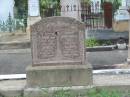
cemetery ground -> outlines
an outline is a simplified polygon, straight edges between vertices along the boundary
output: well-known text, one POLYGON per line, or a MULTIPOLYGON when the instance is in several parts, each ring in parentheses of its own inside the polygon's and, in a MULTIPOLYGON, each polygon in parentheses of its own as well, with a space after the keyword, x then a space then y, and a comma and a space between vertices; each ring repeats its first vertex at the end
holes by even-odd
MULTIPOLYGON (((83 87, 66 87, 62 88, 62 87, 43 88, 43 89, 44 90, 40 91, 38 87, 36 90, 37 92, 33 92, 32 95, 32 97, 38 97, 36 96, 38 91, 39 92, 44 96, 37 96, 39 97, 130 97, 130 75, 128 74, 97 74, 93 74, 93 86, 83 87)), ((20 95, 23 95, 25 86, 26 86, 26 80, 24 79, 20 79, 18 80, 1 80, 0 83, 0 97, 23 97, 20 95), (3 95, 5 96, 2 96, 3 95)), ((24 96, 27 97, 29 96, 24 96)))

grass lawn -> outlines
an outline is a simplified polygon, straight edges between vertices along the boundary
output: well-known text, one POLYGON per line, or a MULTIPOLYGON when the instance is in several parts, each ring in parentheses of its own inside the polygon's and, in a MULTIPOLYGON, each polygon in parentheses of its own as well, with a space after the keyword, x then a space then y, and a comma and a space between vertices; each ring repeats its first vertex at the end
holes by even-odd
POLYGON ((128 91, 122 91, 116 90, 112 89, 114 90, 110 89, 100 89, 92 88, 94 89, 86 90, 87 91, 82 93, 82 94, 76 92, 68 91, 70 90, 65 91, 61 90, 62 91, 57 91, 50 95, 46 95, 45 97, 130 97, 130 91, 126 90, 128 91))

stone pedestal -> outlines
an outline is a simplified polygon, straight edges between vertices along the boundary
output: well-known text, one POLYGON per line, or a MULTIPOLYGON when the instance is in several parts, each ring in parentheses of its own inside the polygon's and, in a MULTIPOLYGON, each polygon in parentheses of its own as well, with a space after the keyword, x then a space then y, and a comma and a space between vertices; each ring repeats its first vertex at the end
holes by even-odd
POLYGON ((44 96, 53 94, 53 92, 60 90, 70 90, 76 94, 81 94, 85 92, 87 92, 85 91, 93 86, 92 70, 91 65, 86 64, 88 65, 86 65, 81 65, 83 66, 77 65, 73 66, 75 65, 70 66, 66 65, 62 66, 35 66, 35 67, 31 65, 27 67, 27 88, 25 88, 24 92, 24 96, 27 97, 44 97, 44 96))
POLYGON ((27 20, 27 32, 30 32, 30 26, 41 20, 41 17, 39 16, 29 16, 27 20))
POLYGON ((31 30, 30 32, 30 26, 41 20, 41 17, 39 16, 30 16, 29 18, 28 16, 27 22, 27 26, 26 30, 29 40, 30 38, 30 34, 31 30))
POLYGON ((39 87, 43 88, 47 87, 45 88, 52 87, 61 87, 78 86, 85 86, 92 85, 92 68, 87 65, 77 65, 73 66, 75 65, 67 66, 69 65, 66 65, 62 66, 40 66, 36 67, 35 65, 35 67, 29 66, 27 69, 27 87, 31 87, 34 88, 39 87))
POLYGON ((28 16, 28 20, 27 23, 28 21, 28 26, 30 26, 41 20, 41 17, 39 16, 30 16, 29 18, 28 16))

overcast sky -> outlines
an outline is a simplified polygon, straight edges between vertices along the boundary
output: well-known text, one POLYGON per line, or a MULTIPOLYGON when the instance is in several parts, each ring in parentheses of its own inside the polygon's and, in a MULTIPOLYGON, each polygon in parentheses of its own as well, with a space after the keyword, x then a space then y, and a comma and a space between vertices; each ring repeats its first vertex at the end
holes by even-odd
POLYGON ((13 17, 13 6, 14 4, 13 0, 0 0, 0 20, 4 20, 3 21, 7 20, 9 14, 10 12, 13 17))

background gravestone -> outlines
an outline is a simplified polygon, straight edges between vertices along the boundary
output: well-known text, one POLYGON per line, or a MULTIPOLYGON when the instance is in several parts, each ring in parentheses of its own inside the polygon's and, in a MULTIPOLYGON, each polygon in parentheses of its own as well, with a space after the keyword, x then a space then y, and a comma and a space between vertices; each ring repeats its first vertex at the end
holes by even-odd
POLYGON ((51 17, 43 19, 35 24, 31 27, 31 31, 32 49, 32 56, 33 60, 32 65, 27 68, 27 83, 28 87, 43 87, 72 86, 86 86, 92 84, 92 70, 90 66, 86 62, 86 55, 84 43, 85 31, 85 25, 75 19, 66 17, 51 17))
POLYGON ((81 12, 77 10, 81 10, 81 3, 80 5, 81 1, 79 0, 60 0, 60 5, 62 6, 61 9, 61 16, 68 17, 72 17, 76 19, 81 21, 81 12))
POLYGON ((28 32, 28 36, 30 40, 30 26, 34 24, 40 20, 41 20, 40 13, 40 11, 39 0, 28 0, 28 14, 27 25, 26 32, 28 32))

